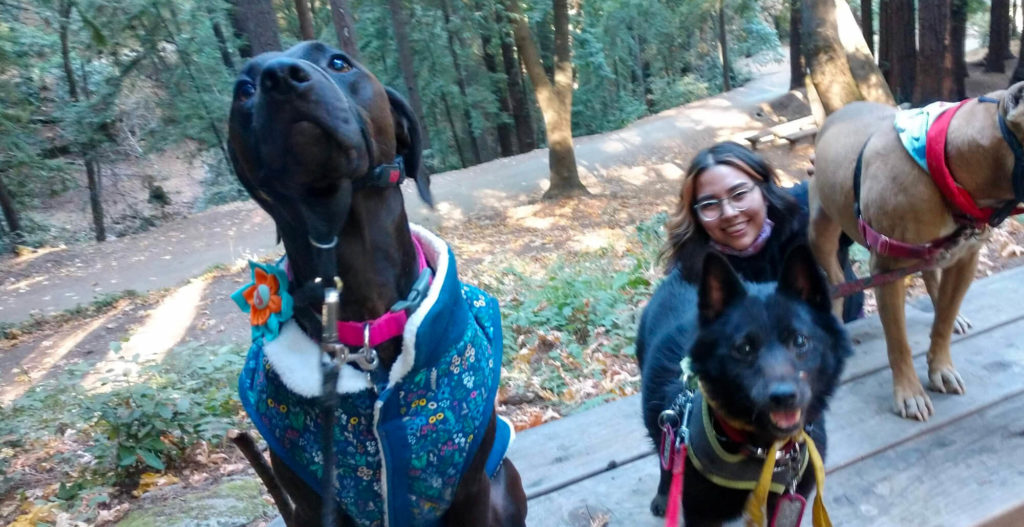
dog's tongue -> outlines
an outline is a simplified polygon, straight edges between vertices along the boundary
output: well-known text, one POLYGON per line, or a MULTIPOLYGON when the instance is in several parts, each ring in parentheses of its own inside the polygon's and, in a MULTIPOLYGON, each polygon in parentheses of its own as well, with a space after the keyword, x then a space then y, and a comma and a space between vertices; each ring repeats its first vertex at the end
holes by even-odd
POLYGON ((799 422, 802 414, 801 410, 797 409, 796 410, 778 411, 774 411, 770 413, 770 418, 775 425, 781 429, 788 429, 796 426, 799 422))

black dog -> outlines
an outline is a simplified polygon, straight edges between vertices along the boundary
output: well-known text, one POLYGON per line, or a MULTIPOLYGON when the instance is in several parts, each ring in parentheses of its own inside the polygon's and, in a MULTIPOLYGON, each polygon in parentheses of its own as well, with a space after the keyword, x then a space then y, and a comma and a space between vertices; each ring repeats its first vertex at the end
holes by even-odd
POLYGON ((454 258, 441 240, 408 222, 399 185, 406 177, 414 180, 421 197, 430 204, 429 177, 421 171, 420 125, 407 103, 344 53, 318 42, 303 42, 282 53, 265 53, 247 62, 236 81, 230 118, 229 147, 236 173, 246 190, 273 218, 287 253, 287 264, 260 267, 266 283, 235 299, 244 310, 291 304, 280 299, 268 304, 264 295, 291 292, 294 315, 260 327, 240 382, 243 404, 271 447, 272 476, 261 474, 269 489, 281 488, 287 495, 277 503, 288 526, 321 526, 321 479, 334 486, 342 512, 335 525, 370 525, 523 526, 527 505, 518 472, 510 462, 491 452, 505 426, 493 410, 501 357, 501 333, 496 301, 457 280, 454 258), (338 443, 336 466, 316 448, 310 453, 294 453, 299 447, 318 447, 320 434, 338 443), (338 331, 322 323, 332 303, 323 300, 336 283, 342 283, 336 312, 338 331), (317 398, 336 385, 341 398, 335 411, 324 410, 317 398), (439 430, 450 432, 436 448, 419 441, 439 430), (345 325, 357 327, 355 342, 344 334, 345 325), (390 323, 377 326, 376 321, 402 319, 396 331, 390 323))
MULTIPOLYGON (((690 432, 689 450, 684 469, 682 505, 686 526, 715 525, 740 516, 762 469, 765 452, 773 443, 806 430, 823 457, 827 446, 823 414, 851 348, 843 326, 832 316, 827 283, 806 246, 797 246, 787 256, 778 283, 744 284, 722 257, 710 253, 704 260, 701 282, 697 287, 682 280, 678 271, 673 271, 657 289, 643 313, 637 337, 637 353, 642 375, 643 419, 651 437, 658 446, 663 438, 658 416, 668 408, 682 414, 680 394, 684 392, 681 361, 687 357, 700 388, 693 398, 691 416, 684 424, 690 432)), ((792 469, 777 471, 766 514, 773 514, 780 490, 794 491, 806 497, 815 483, 806 445, 790 444, 778 463, 792 469)), ((657 516, 665 515, 672 472, 663 469, 651 510, 657 516)))

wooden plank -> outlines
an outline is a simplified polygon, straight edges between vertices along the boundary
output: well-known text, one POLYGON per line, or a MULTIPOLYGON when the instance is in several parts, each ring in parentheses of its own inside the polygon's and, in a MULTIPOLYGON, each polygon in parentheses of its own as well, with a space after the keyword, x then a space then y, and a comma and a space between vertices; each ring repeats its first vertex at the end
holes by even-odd
POLYGON ((815 136, 818 132, 818 130, 815 126, 814 128, 808 128, 789 133, 788 134, 778 135, 779 138, 790 143, 795 143, 802 139, 815 136))
MULTIPOLYGON (((954 356, 969 387, 974 386, 965 396, 945 396, 933 394, 937 414, 927 424, 900 419, 891 412, 891 380, 887 369, 863 376, 842 386, 833 402, 829 417, 830 444, 827 465, 829 469, 857 470, 857 464, 889 449, 918 440, 937 430, 940 438, 945 427, 1009 397, 1019 397, 1024 391, 1020 378, 1024 377, 1024 343, 1017 343, 1017 336, 1024 327, 1024 321, 1005 325, 954 346, 954 356)), ((646 525, 647 507, 657 483, 656 457, 651 455, 530 501, 531 525, 565 525, 584 511, 599 511, 614 519, 613 525, 646 525)), ((931 471, 929 464, 918 464, 918 479, 939 479, 943 474, 931 471)), ((924 358, 920 357, 915 361, 919 371, 924 371, 924 358)), ((858 524, 836 521, 837 525, 858 524)), ((978 514, 992 514, 990 509, 978 514)))
MULTIPOLYGON (((517 437, 509 455, 521 473, 528 497, 535 497, 651 453, 653 449, 641 422, 639 396, 635 395, 522 432, 517 437)), ((980 337, 989 330, 1024 316, 1024 310, 1007 307, 1015 306, 1016 284, 1024 279, 1024 267, 1020 267, 974 282, 961 310, 975 321, 975 328, 967 336, 954 336, 954 345, 980 337)), ((855 344, 855 354, 848 362, 843 378, 845 382, 883 371, 875 390, 881 399, 876 401, 877 414, 892 416, 887 405, 891 395, 891 383, 885 349, 884 337, 878 317, 874 316, 847 325, 847 329, 855 344)), ((927 352, 932 314, 914 306, 930 307, 930 299, 924 297, 908 302, 907 319, 910 342, 918 358, 927 352)), ((968 398, 975 394, 968 378, 968 398)), ((919 367, 918 371, 923 374, 927 369, 919 367)))
MULTIPOLYGON (((915 440, 884 452, 860 463, 829 474, 826 504, 837 525, 907 526, 938 526, 973 525, 986 520, 994 512, 1024 504, 1024 422, 1024 395, 1018 395, 915 440)), ((1024 509, 1001 514, 1005 525, 1024 525, 1024 509), (1009 513, 1017 516, 1012 522, 1009 513)))
POLYGON ((813 116, 806 116, 801 118, 800 118, 776 125, 770 128, 771 133, 779 137, 812 127, 816 128, 817 126, 816 122, 813 116))
POLYGON ((509 455, 521 475, 528 498, 550 492, 578 479, 592 475, 653 452, 653 447, 642 424, 640 398, 636 395, 607 403, 590 410, 564 418, 518 434, 509 455))

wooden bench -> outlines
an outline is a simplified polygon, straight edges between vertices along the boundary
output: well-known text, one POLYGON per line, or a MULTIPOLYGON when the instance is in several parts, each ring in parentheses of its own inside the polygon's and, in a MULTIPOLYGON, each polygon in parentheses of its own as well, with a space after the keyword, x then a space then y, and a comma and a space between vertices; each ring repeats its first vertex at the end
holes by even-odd
MULTIPOLYGON (((902 420, 891 411, 891 377, 886 357, 884 336, 877 316, 855 322, 846 327, 856 346, 828 415, 830 444, 827 459, 826 502, 834 525, 983 525, 994 526, 1024 525, 1024 339, 1024 304, 1018 304, 1018 287, 1024 279, 1024 266, 974 282, 961 311, 976 323, 970 334, 953 337, 953 357, 969 388, 965 396, 931 394, 937 414, 925 423, 902 420)), ((658 481, 657 461, 641 421, 639 396, 632 396, 520 433, 510 455, 520 471, 530 501, 528 523, 532 526, 660 526, 665 523, 647 510, 658 481)), ((929 300, 923 296, 908 303, 907 325, 917 373, 923 376, 932 315, 929 300)))
POLYGON ((756 150, 759 146, 778 141, 785 141, 791 144, 794 144, 802 139, 816 135, 817 131, 817 125, 812 115, 804 117, 783 123, 743 136, 743 139, 751 145, 751 148, 756 150))

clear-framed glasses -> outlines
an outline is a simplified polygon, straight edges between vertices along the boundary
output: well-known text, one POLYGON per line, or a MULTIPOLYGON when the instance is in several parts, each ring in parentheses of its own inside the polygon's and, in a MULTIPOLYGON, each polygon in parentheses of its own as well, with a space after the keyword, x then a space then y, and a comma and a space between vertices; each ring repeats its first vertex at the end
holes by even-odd
POLYGON ((756 203, 755 194, 757 189, 752 185, 747 185, 733 191, 731 194, 721 199, 707 199, 696 203, 693 207, 700 218, 706 221, 713 221, 718 219, 724 214, 724 208, 727 202, 735 211, 744 211, 756 203))

